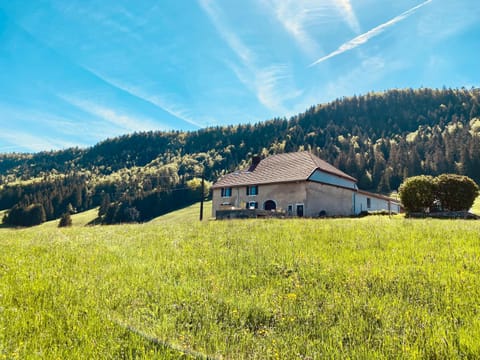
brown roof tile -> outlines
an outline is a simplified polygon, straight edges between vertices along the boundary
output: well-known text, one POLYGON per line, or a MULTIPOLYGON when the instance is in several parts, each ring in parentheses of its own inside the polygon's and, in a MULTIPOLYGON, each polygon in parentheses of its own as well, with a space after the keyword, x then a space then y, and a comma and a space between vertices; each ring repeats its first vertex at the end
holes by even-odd
POLYGON ((325 172, 356 182, 356 179, 350 176, 312 154, 306 151, 304 152, 298 152, 273 155, 261 160, 256 166, 250 166, 248 169, 240 170, 227 174, 219 179, 213 186, 214 188, 223 187, 240 186, 283 182, 304 181, 308 179, 315 170, 319 169, 325 172))

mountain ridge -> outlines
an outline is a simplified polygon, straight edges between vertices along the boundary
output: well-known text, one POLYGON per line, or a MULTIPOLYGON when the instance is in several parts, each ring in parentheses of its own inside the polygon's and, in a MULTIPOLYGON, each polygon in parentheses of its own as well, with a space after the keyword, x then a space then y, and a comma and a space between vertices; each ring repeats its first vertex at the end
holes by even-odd
MULTIPOLYGON (((214 181, 224 173, 247 166, 252 156, 304 150, 308 150, 348 174, 358 179, 360 188, 386 193, 396 189, 406 177, 422 174, 435 175, 443 173, 456 173, 469 176, 479 183, 480 176, 480 89, 421 89, 392 90, 338 99, 329 103, 312 106, 304 112, 289 118, 277 118, 253 124, 218 126, 188 132, 174 131, 139 132, 105 140, 89 148, 71 148, 63 150, 30 154, 0 154, 0 182, 4 189, 34 179, 45 181, 60 176, 82 176, 87 185, 84 191, 88 194, 109 194, 112 202, 126 197, 131 199, 159 189, 167 190, 204 175, 207 180, 214 181)), ((98 199, 90 205, 100 205, 98 199)))

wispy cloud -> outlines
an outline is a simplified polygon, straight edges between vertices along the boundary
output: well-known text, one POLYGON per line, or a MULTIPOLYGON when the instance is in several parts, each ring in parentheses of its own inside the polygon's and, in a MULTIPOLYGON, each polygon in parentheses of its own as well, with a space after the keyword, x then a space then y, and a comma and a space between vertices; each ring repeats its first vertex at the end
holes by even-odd
POLYGON ((98 118, 108 122, 123 130, 130 132, 152 130, 158 128, 158 126, 154 120, 143 117, 133 116, 125 112, 121 112, 118 110, 114 110, 105 106, 98 104, 91 100, 68 95, 59 95, 60 98, 85 112, 95 116, 98 118))
POLYGON ((388 21, 366 32, 343 44, 336 50, 322 57, 311 64, 310 63, 310 67, 316 65, 329 59, 356 48, 361 45, 365 44, 372 38, 377 36, 390 27, 405 19, 422 7, 433 1, 434 0, 428 0, 410 9, 388 21))
POLYGON ((52 6, 65 17, 77 20, 77 19, 81 18, 82 20, 87 19, 97 25, 99 25, 111 32, 115 32, 122 35, 124 37, 130 37, 136 41, 142 41, 142 38, 133 30, 135 27, 143 25, 144 22, 120 4, 111 5, 111 3, 103 2, 105 3, 72 2, 54 1, 52 6))
POLYGON ((286 110, 284 102, 299 96, 303 92, 295 88, 293 78, 290 67, 285 63, 277 64, 259 65, 261 59, 249 46, 245 44, 239 36, 234 32, 232 27, 224 20, 225 18, 221 10, 217 5, 214 0, 198 0, 200 5, 208 16, 222 38, 233 52, 242 61, 240 66, 230 62, 229 64, 232 70, 240 81, 244 84, 247 89, 254 92, 258 101, 267 108, 274 111, 284 113, 286 110))
POLYGON ((195 119, 194 118, 194 114, 192 114, 191 110, 175 101, 169 96, 164 94, 160 95, 153 95, 146 92, 146 91, 139 87, 118 82, 117 80, 108 79, 108 82, 118 88, 157 107, 173 116, 190 124, 198 128, 205 126, 195 119))
POLYGON ((340 19, 346 22, 352 31, 357 35, 360 31, 360 25, 351 3, 350 0, 263 0, 269 9, 273 9, 274 15, 284 28, 295 40, 303 51, 308 54, 312 54, 318 52, 319 46, 315 37, 316 30, 319 30, 328 23, 340 19))
POLYGON ((248 88, 255 92, 257 99, 266 107, 284 114, 291 112, 285 107, 284 103, 290 100, 297 98, 303 94, 303 90, 297 90, 293 83, 293 79, 289 67, 284 64, 273 64, 252 73, 247 69, 231 64, 229 64, 239 80, 248 88))
POLYGON ((270 108, 286 110, 287 109, 283 109, 283 103, 287 101, 298 97, 302 94, 302 90, 296 90, 294 86, 290 70, 286 64, 275 64, 265 68, 261 71, 257 73, 256 85, 258 97, 263 104, 270 108), (281 85, 286 83, 287 84, 291 84, 289 87, 291 90, 285 92, 285 86, 281 85))
POLYGON ((329 13, 331 12, 332 4, 324 0, 311 1, 299 0, 265 0, 266 5, 273 10, 275 16, 285 29, 295 40, 304 52, 309 53, 318 51, 318 45, 309 31, 312 26, 317 26, 325 22, 329 17, 329 13))
POLYGON ((0 151, 8 151, 14 149, 16 150, 20 148, 28 152, 37 152, 41 151, 62 149, 70 147, 78 146, 79 144, 55 138, 51 138, 43 136, 39 138, 38 134, 34 134, 24 131, 20 131, 13 129, 4 128, 0 134, 0 140, 12 145, 0 146, 0 151))
POLYGON ((348 71, 337 77, 333 80, 328 81, 327 83, 323 84, 321 93, 327 99, 339 98, 347 94, 361 93, 371 91, 374 87, 379 78, 385 77, 388 73, 400 70, 401 64, 397 63, 388 62, 382 57, 373 56, 363 59, 359 64, 348 71))
POLYGON ((480 17, 480 5, 474 0, 470 2, 475 5, 468 4, 469 0, 467 0, 465 4, 457 1, 453 2, 444 2, 432 8, 432 10, 425 16, 421 18, 417 26, 417 31, 419 36, 428 38, 432 43, 437 42, 443 42, 446 38, 454 36, 466 31, 469 28, 476 25, 478 26, 478 20, 480 17), (445 26, 445 21, 448 17, 448 26, 445 26))
MULTIPOLYGON (((137 30, 145 25, 148 20, 139 16, 125 7, 121 4, 117 4, 113 7, 100 5, 102 10, 93 9, 91 4, 86 4, 82 3, 71 5, 67 5, 58 3, 57 6, 59 11, 65 16, 73 16, 78 17, 79 14, 88 19, 96 24, 108 29, 108 33, 118 34, 118 36, 111 38, 116 39, 127 36, 133 39, 136 45, 146 46, 144 38, 137 34, 137 30)), ((128 94, 133 97, 150 104, 162 111, 167 113, 180 120, 190 124, 197 128, 202 128, 201 124, 195 120, 189 109, 178 104, 178 102, 171 101, 167 95, 153 95, 140 86, 133 85, 124 80, 115 79, 96 69, 96 67, 87 65, 88 61, 84 62, 80 62, 70 59, 74 64, 84 71, 94 76, 108 85, 128 94)), ((108 111, 100 111, 100 109, 96 109, 99 116, 128 130, 132 125, 125 116, 120 116, 117 111, 112 110, 108 111)), ((147 5, 148 14, 151 14, 157 10, 158 4, 154 4, 150 6, 147 5)), ((95 109, 89 104, 81 104, 87 109, 95 109)), ((119 63, 118 55, 110 60, 119 63)), ((155 46, 151 44, 148 44, 149 49, 155 46)))
POLYGON ((195 119, 190 110, 183 106, 172 100, 166 95, 153 95, 148 93, 140 87, 124 83, 124 82, 110 78, 90 68, 83 66, 81 67, 111 86, 127 93, 130 95, 153 105, 161 110, 166 112, 173 116, 198 128, 204 127, 203 125, 195 119))
POLYGON ((79 130, 78 122, 73 120, 66 115, 59 115, 49 112, 45 109, 39 110, 34 106, 23 104, 17 106, 15 105, 0 102, 0 117, 11 120, 2 124, 2 130, 0 133, 0 151, 7 151, 20 148, 26 151, 37 151, 59 149, 76 146, 87 146, 87 144, 83 143, 78 135, 86 133, 79 130), (75 141, 65 140, 64 135, 74 135, 75 141), (2 145, 1 141, 11 144, 12 145, 2 145), (41 134, 37 131, 40 126, 42 130, 41 134))
POLYGON ((255 61, 255 56, 251 49, 243 43, 239 37, 230 29, 229 25, 225 22, 220 9, 217 5, 214 0, 198 0, 200 5, 207 14, 221 36, 236 55, 244 62, 249 64, 255 61))
POLYGON ((355 33, 359 33, 360 31, 360 25, 356 15, 353 8, 350 0, 336 0, 335 3, 337 7, 341 12, 343 15, 345 20, 349 26, 355 33))

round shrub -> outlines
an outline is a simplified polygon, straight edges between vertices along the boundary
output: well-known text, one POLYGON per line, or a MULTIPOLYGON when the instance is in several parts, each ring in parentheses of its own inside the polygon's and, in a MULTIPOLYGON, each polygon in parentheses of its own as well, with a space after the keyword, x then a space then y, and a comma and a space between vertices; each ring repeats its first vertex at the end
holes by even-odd
POLYGON ((417 176, 408 178, 403 182, 399 189, 399 195, 402 203, 407 213, 414 212, 424 212, 434 205, 436 190, 434 180, 431 176, 420 175, 422 176, 417 176))
POLYGON ((436 196, 441 206, 442 210, 451 211, 462 211, 470 209, 478 195, 478 186, 470 177, 453 174, 442 174, 434 179, 436 187, 436 196))
POLYGON ((65 212, 61 217, 59 222, 58 227, 68 227, 72 226, 72 221, 71 216, 69 212, 65 212))

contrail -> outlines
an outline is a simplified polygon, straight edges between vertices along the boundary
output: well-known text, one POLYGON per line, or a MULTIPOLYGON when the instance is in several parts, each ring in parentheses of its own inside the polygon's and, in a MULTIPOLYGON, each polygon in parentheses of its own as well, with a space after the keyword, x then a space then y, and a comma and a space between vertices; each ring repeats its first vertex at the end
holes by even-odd
POLYGON ((357 17, 354 11, 350 0, 336 0, 335 2, 338 8, 340 8, 344 13, 345 19, 350 27, 355 33, 359 33, 360 31, 360 25, 358 21, 357 17))
POLYGON ((434 0, 428 0, 410 9, 388 21, 372 29, 365 33, 360 35, 349 41, 341 45, 338 49, 323 57, 310 64, 309 67, 316 65, 326 60, 341 54, 345 52, 353 49, 367 42, 372 38, 378 35, 391 26, 403 20, 411 15, 416 11, 422 7, 433 1, 434 0))

